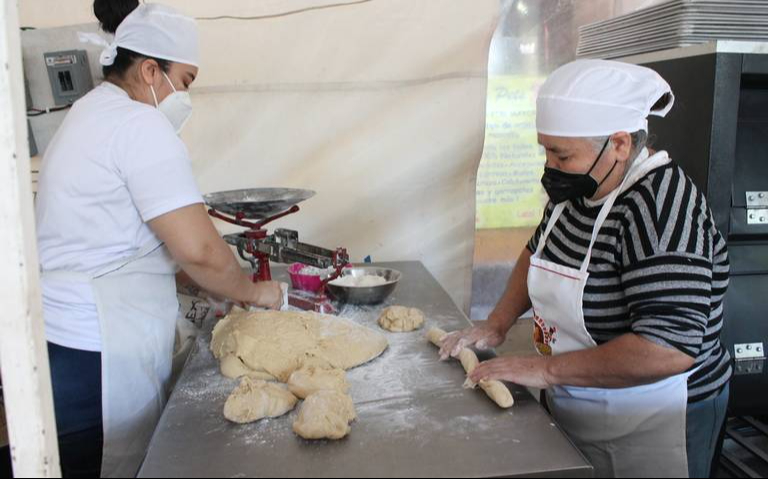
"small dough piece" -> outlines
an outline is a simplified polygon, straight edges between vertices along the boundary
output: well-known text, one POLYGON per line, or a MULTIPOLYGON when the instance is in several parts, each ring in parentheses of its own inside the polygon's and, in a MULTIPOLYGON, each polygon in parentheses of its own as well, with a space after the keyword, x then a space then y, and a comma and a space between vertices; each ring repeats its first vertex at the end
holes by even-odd
POLYGON ((323 369, 315 367, 306 367, 293 373, 288 380, 288 387, 290 392, 301 399, 305 399, 311 395, 320 391, 337 391, 345 394, 349 392, 350 386, 347 380, 345 371, 338 369, 323 369))
POLYGON ((350 424, 356 419, 357 415, 351 397, 338 391, 321 391, 311 395, 305 400, 293 425, 294 432, 301 437, 308 440, 316 440, 325 439, 338 440, 347 436, 351 431, 350 424))
POLYGON ((224 415, 228 420, 240 424, 247 424, 267 418, 274 418, 282 416, 293 410, 299 400, 283 386, 263 381, 255 381, 245 376, 227 400, 224 407, 224 415))
POLYGON ((378 322, 382 328, 391 332, 411 332, 419 329, 423 326, 425 319, 424 313, 418 309, 399 306, 393 306, 384 310, 378 322))
MULTIPOLYGON (((508 388, 500 381, 493 380, 491 381, 481 381, 479 385, 492 400, 502 408, 506 409, 511 408, 514 404, 514 398, 508 388)), ((465 348, 459 353, 459 359, 468 376, 472 373, 479 364, 479 360, 473 351, 465 348)), ((429 342, 440 348, 448 333, 438 328, 432 328, 427 332, 426 337, 429 342)), ((477 386, 468 377, 463 387, 473 389, 477 386)))

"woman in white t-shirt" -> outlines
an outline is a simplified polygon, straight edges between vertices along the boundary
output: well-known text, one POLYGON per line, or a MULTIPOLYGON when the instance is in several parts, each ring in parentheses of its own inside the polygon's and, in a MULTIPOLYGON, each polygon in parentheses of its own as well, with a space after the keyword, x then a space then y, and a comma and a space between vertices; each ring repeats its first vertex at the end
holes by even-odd
POLYGON ((106 81, 75 104, 49 146, 43 161, 37 205, 38 242, 43 273, 44 314, 50 357, 63 472, 67 476, 135 476, 164 404, 171 363, 177 309, 175 277, 179 267, 203 289, 238 302, 279 310, 283 302, 278 283, 253 284, 217 232, 207 214, 193 176, 187 150, 177 135, 192 112, 187 90, 198 74, 198 39, 195 21, 159 4, 140 4, 137 0, 95 0, 94 11, 106 32, 115 34, 114 42, 106 47, 101 57, 106 81))

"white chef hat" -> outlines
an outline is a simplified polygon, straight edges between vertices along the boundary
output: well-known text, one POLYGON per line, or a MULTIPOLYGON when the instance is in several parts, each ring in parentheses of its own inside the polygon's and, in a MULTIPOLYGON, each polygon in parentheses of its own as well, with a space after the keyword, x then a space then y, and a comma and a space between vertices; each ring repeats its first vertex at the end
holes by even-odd
POLYGON ((109 43, 98 35, 80 33, 80 41, 95 43, 105 47, 100 58, 100 63, 106 67, 114 64, 118 46, 149 57, 180 63, 199 66, 199 40, 197 27, 194 19, 184 15, 172 8, 161 4, 146 4, 142 3, 124 19, 117 29, 113 41, 109 43))
POLYGON ((670 86, 659 74, 649 68, 614 61, 594 60, 580 60, 563 66, 552 74, 541 88, 537 102, 537 129, 539 133, 552 136, 578 138, 610 136, 618 132, 648 131, 648 117, 652 115, 665 117, 674 106, 674 95, 670 86), (670 95, 670 101, 663 110, 651 110, 666 95, 670 95))

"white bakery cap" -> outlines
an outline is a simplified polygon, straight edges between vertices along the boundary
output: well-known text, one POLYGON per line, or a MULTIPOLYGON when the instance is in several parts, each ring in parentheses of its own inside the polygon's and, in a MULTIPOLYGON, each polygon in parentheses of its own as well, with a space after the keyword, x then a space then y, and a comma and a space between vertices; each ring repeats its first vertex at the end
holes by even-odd
POLYGON ((539 133, 552 136, 574 138, 599 137, 609 136, 619 132, 633 133, 642 130, 648 131, 648 116, 665 117, 674 106, 674 95, 670 86, 657 72, 645 67, 612 61, 596 60, 579 60, 563 66, 551 75, 540 90, 537 102, 537 129, 539 133), (662 110, 652 110, 654 105, 666 95, 670 95, 670 103, 662 110))
POLYGON ((199 36, 195 19, 184 15, 172 8, 161 4, 146 4, 142 3, 122 21, 115 33, 114 40, 110 43, 97 34, 79 33, 81 41, 105 46, 100 58, 101 65, 108 66, 114 64, 118 46, 149 57, 180 63, 199 66, 199 36))

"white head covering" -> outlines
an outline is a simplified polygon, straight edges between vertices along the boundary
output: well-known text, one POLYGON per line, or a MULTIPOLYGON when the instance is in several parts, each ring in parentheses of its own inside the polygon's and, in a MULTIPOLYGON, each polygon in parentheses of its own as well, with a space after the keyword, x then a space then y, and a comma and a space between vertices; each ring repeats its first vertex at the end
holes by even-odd
POLYGON ((540 90, 537 103, 537 129, 539 133, 553 136, 573 138, 602 137, 621 132, 633 133, 642 130, 648 131, 648 115, 665 117, 674 106, 674 97, 670 85, 657 73, 649 68, 612 61, 596 60, 581 60, 563 66, 551 75, 540 90), (652 111, 653 107, 665 94, 673 95, 669 105, 663 111, 652 111))
POLYGON ((141 4, 126 17, 117 29, 113 42, 109 43, 100 36, 96 34, 79 33, 80 41, 94 43, 105 47, 100 58, 100 63, 105 66, 109 66, 113 64, 117 55, 117 47, 124 48, 146 56, 195 66, 199 66, 199 42, 197 26, 193 18, 181 14, 171 7, 159 4, 141 4))

